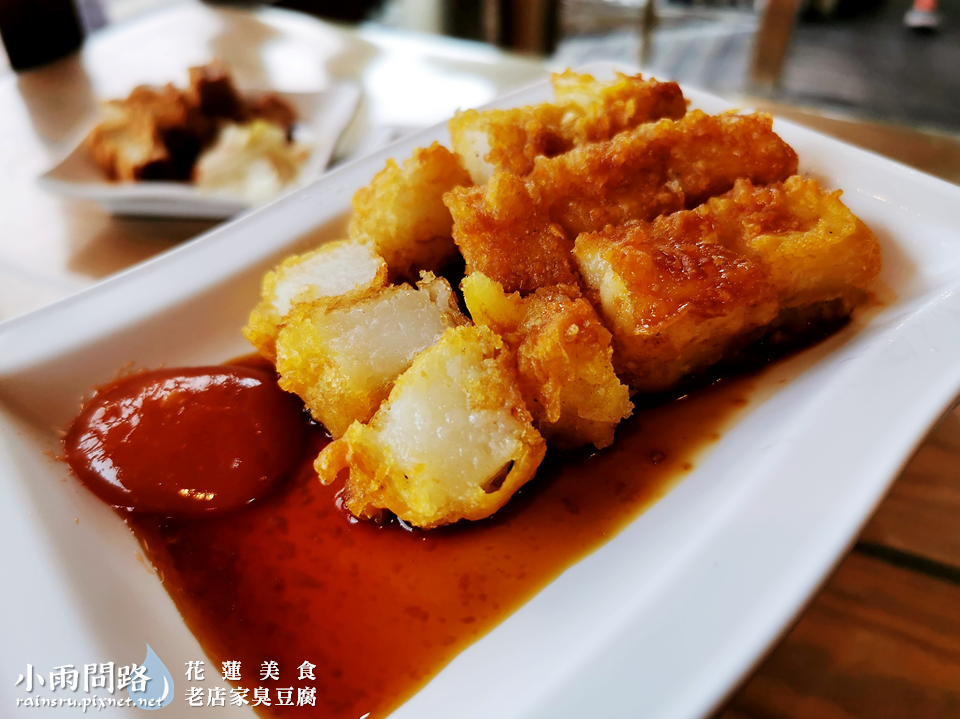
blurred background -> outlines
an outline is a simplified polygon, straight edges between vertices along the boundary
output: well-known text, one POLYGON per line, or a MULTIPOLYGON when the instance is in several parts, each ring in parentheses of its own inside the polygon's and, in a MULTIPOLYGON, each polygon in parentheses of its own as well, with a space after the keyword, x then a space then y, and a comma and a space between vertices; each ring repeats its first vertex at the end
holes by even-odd
MULTIPOLYGON (((928 8, 929 21, 909 30, 904 22, 913 0, 611 0, 360 0, 348 3, 331 0, 282 0, 271 4, 350 24, 364 23, 491 42, 512 49, 549 58, 558 66, 574 66, 597 60, 614 60, 641 65, 662 79, 671 79, 728 96, 757 95, 795 106, 815 107, 834 113, 957 133, 960 125, 960 0, 919 1, 919 6, 928 8)), ((87 28, 122 22, 187 0, 77 0, 87 28)))
MULTIPOLYGON (((492 42, 517 51, 546 57, 556 66, 574 66, 598 60, 614 60, 642 66, 662 79, 671 79, 728 96, 760 96, 794 106, 813 107, 835 113, 955 133, 960 132, 960 0, 916 0, 921 9, 918 27, 906 28, 905 18, 914 0, 610 0, 360 0, 348 3, 325 0, 280 0, 271 4, 348 24, 364 24, 492 42)), ((189 0, 76 0, 87 31, 129 20, 189 0)), ((251 3, 231 3, 235 7, 251 7, 251 3)), ((39 0, 37 5, 54 4, 52 0, 39 0)), ((24 0, 4 0, 8 6, 24 0)))

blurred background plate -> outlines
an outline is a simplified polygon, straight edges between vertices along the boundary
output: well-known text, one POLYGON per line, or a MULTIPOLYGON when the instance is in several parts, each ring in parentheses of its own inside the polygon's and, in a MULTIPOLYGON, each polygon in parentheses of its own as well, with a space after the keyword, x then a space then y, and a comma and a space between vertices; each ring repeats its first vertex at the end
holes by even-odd
MULTIPOLYGON (((66 197, 95 201, 114 215, 218 219, 228 218, 253 207, 246 199, 224 191, 212 192, 188 183, 172 182, 147 182, 129 183, 111 182, 99 166, 94 163, 81 142, 61 162, 40 177, 40 184, 51 192, 66 197)), ((276 93, 295 108, 299 117, 294 133, 311 147, 311 152, 301 171, 300 181, 290 186, 287 191, 312 181, 324 171, 333 153, 337 141, 355 113, 360 97, 360 89, 356 83, 341 80, 324 91, 315 93, 276 93)), ((241 93, 247 96, 258 94, 240 87, 241 93)))

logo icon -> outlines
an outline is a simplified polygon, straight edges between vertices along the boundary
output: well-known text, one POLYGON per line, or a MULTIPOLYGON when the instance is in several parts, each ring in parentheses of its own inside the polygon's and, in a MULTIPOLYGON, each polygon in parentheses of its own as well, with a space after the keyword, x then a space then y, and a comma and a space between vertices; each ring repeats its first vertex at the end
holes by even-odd
POLYGON ((146 646, 147 652, 142 666, 151 681, 140 691, 134 691, 134 684, 128 685, 128 693, 138 708, 149 710, 155 710, 166 706, 172 702, 174 697, 174 686, 172 676, 163 663, 148 644, 146 646))

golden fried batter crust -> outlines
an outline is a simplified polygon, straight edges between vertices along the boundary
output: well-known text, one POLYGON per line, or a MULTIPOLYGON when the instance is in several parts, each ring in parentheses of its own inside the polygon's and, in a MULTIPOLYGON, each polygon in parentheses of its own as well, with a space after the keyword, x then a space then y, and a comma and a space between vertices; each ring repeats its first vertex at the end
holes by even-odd
POLYGON ((761 184, 785 179, 796 170, 796 154, 772 130, 771 117, 762 114, 709 116, 694 110, 678 121, 664 120, 622 133, 609 141, 584 145, 554 158, 538 157, 534 171, 525 179, 499 172, 483 187, 458 187, 443 197, 454 218, 453 236, 466 262, 467 272, 480 271, 502 284, 506 292, 528 293, 541 286, 576 283, 577 279, 569 258, 570 241, 581 232, 594 232, 632 220, 648 220, 695 205, 712 195, 730 190, 739 177, 761 184))
POLYGON ((276 363, 280 387, 301 397, 314 418, 323 423, 334 437, 340 437, 354 420, 367 421, 388 395, 395 380, 410 365, 417 353, 432 346, 448 328, 468 322, 458 309, 453 292, 446 280, 425 272, 417 290, 405 285, 387 287, 371 293, 351 292, 338 297, 297 304, 287 317, 276 341, 276 363))
POLYGON ((685 376, 709 367, 787 310, 815 306, 834 313, 833 300, 842 300, 845 314, 879 272, 879 245, 868 229, 839 202, 839 193, 825 194, 814 181, 793 176, 786 182, 759 188, 744 180, 724 196, 712 199, 698 208, 657 218, 653 223, 636 221, 578 237, 574 251, 583 277, 614 336, 616 370, 635 390, 652 392, 670 389, 685 376))
POLYGON ((466 273, 480 271, 499 282, 507 292, 528 293, 541 286, 578 283, 571 257, 573 242, 559 226, 551 222, 546 211, 531 199, 522 179, 507 173, 498 173, 483 187, 458 188, 447 194, 444 199, 453 217, 453 237, 466 262, 466 273))
POLYGON ((525 483, 533 478, 546 450, 544 440, 534 428, 518 387, 513 362, 499 337, 487 327, 449 328, 437 344, 419 354, 409 369, 400 376, 387 399, 368 424, 353 423, 342 438, 325 447, 314 464, 321 481, 329 485, 343 469, 349 471, 342 496, 347 508, 357 517, 375 517, 385 508, 416 527, 431 528, 462 520, 478 520, 494 514, 525 483))
POLYGON ((783 182, 757 188, 747 181, 739 181, 731 192, 711 200, 698 210, 714 218, 728 245, 763 262, 777 290, 781 307, 795 307, 841 298, 849 308, 862 296, 862 291, 878 276, 881 266, 880 246, 871 230, 840 201, 842 191, 824 192, 815 180, 794 176, 783 182))
POLYGON ((612 444, 616 425, 631 414, 633 406, 629 399, 629 390, 616 376, 612 363, 611 334, 603 325, 591 304, 581 297, 580 289, 574 285, 559 285, 541 288, 524 299, 518 293, 506 294, 498 283, 478 272, 466 278, 462 285, 466 303, 474 322, 493 328, 515 353, 521 390, 537 428, 550 444, 562 448, 570 448, 593 443, 598 449, 612 444))
POLYGON ((634 222, 598 233, 580 235, 575 250, 585 281, 594 289, 606 321, 614 334, 614 363, 618 374, 635 390, 651 392, 669 390, 682 378, 718 362, 729 348, 748 331, 772 321, 777 315, 776 291, 761 264, 738 254, 696 232, 689 235, 660 235, 648 223, 634 222))
POLYGON ((457 252, 451 236, 452 222, 450 212, 443 203, 443 194, 457 186, 471 184, 470 177, 453 153, 436 142, 426 149, 420 148, 400 166, 390 159, 386 167, 374 177, 370 184, 356 192, 353 199, 354 214, 349 227, 349 234, 352 239, 373 242, 389 267, 391 279, 415 279, 421 270, 438 272, 457 252))
POLYGON ((672 82, 663 83, 618 73, 615 80, 608 82, 597 81, 591 75, 580 75, 569 70, 552 76, 556 97, 556 102, 512 109, 458 112, 449 124, 454 151, 459 154, 475 183, 485 182, 496 170, 524 176, 533 169, 535 157, 553 157, 585 143, 606 140, 623 131, 662 118, 678 119, 686 113, 686 102, 678 85, 672 82))
POLYGON ((243 333, 263 357, 276 362, 276 341, 286 317, 297 304, 335 297, 340 301, 355 301, 380 291, 387 284, 387 266, 370 247, 348 240, 341 240, 326 244, 306 254, 287 257, 277 268, 264 276, 261 292, 261 300, 251 313, 243 333))
POLYGON ((549 209, 550 217, 572 237, 582 232, 593 232, 631 220, 651 220, 660 215, 697 206, 708 198, 729 191, 737 179, 746 178, 759 185, 783 180, 797 171, 797 155, 772 129, 772 119, 764 114, 741 115, 729 113, 713 116, 692 110, 679 121, 662 120, 616 136, 611 141, 586 145, 554 158, 539 158, 526 184, 531 198, 549 209))

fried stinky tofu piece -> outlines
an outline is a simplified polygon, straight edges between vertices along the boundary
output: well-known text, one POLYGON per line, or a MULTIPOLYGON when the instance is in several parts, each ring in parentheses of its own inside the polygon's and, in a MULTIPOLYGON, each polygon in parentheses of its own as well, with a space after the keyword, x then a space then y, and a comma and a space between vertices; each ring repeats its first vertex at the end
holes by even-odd
POLYGON ((367 421, 387 396, 396 378, 408 368, 416 355, 436 342, 448 328, 469 322, 458 309, 455 295, 446 280, 425 272, 416 290, 407 285, 385 287, 374 294, 357 299, 348 297, 298 304, 287 318, 276 341, 276 366, 281 387, 300 396, 315 419, 323 423, 333 436, 340 437, 355 420, 367 421))
POLYGON ((687 102, 676 82, 660 82, 653 78, 644 80, 640 73, 632 76, 617 72, 615 78, 609 81, 597 80, 589 74, 579 74, 568 69, 551 77, 557 104, 565 110, 562 129, 564 136, 572 139, 572 146, 609 139, 622 131, 663 118, 681 119, 687 111, 687 102))
POLYGON ((342 438, 325 447, 314 464, 322 482, 329 485, 343 469, 349 471, 342 496, 346 507, 357 517, 375 517, 387 509, 406 522, 422 528, 432 528, 462 520, 478 520, 494 514, 523 484, 532 479, 545 453, 545 441, 533 426, 519 389, 512 359, 502 340, 486 326, 468 326, 448 329, 439 342, 417 356, 410 368, 399 377, 388 398, 368 424, 353 423, 342 438))
POLYGON ((498 173, 485 186, 455 189, 444 197, 454 219, 453 237, 465 260, 467 274, 479 271, 499 282, 507 292, 528 293, 541 286, 578 283, 571 257, 573 243, 560 227, 551 222, 545 208, 533 202, 522 179, 507 173, 498 173))
POLYGON ((419 148, 400 167, 392 160, 388 160, 386 168, 376 175, 369 185, 359 190, 353 197, 354 212, 349 228, 349 236, 354 239, 372 242, 387 262, 391 279, 416 277, 419 270, 438 271, 457 254, 452 237, 452 217, 443 202, 443 194, 457 186, 470 184, 470 177, 453 153, 436 142, 428 148, 419 148))
POLYGON ((525 176, 531 171, 537 156, 553 157, 585 143, 606 140, 620 132, 664 117, 678 119, 686 113, 686 102, 678 85, 672 82, 663 83, 618 73, 616 79, 606 82, 569 71, 551 76, 556 98, 555 102, 513 109, 458 112, 449 124, 454 151, 459 155, 475 184, 483 184, 499 170, 525 176))
POLYGON ((466 262, 467 272, 480 271, 501 283, 506 291, 526 293, 544 285, 576 283, 576 276, 569 257, 570 242, 581 232, 594 232, 632 220, 651 220, 660 215, 678 211, 731 189, 738 178, 749 178, 760 185, 785 179, 796 170, 796 153, 773 132, 771 117, 762 114, 709 116, 694 110, 678 121, 663 120, 619 134, 610 141, 583 145, 555 158, 538 158, 533 172, 524 179, 500 172, 483 187, 459 187, 444 196, 454 218, 454 238, 466 262))
POLYGON ((548 207, 551 220, 559 224, 572 238, 582 232, 594 232, 632 220, 651 220, 660 215, 697 206, 710 197, 728 192, 741 177, 760 185, 782 181, 797 171, 797 155, 772 129, 772 118, 764 113, 741 115, 730 113, 713 116, 692 110, 678 121, 662 120, 618 135, 606 142, 585 145, 555 158, 539 158, 533 171, 526 180, 529 193, 533 200, 548 207))
POLYGON ((661 217, 655 224, 636 222, 578 236, 574 252, 582 275, 614 337, 614 362, 618 375, 636 391, 653 392, 669 390, 683 378, 715 364, 753 330, 771 322, 778 314, 777 292, 762 264, 725 247, 709 235, 701 234, 693 212, 683 213, 693 227, 693 232, 657 232, 667 219, 661 217))
POLYGON ((629 388, 621 383, 613 370, 611 334, 603 325, 592 305, 583 298, 576 285, 559 285, 541 288, 524 299, 518 293, 506 294, 500 284, 477 271, 463 281, 462 288, 468 309, 475 323, 493 328, 515 353, 521 390, 538 429, 551 445, 567 449, 592 443, 599 449, 612 444, 616 425, 632 413, 633 406, 629 399, 629 388))
POLYGON ((754 328, 789 320, 789 311, 799 309, 802 322, 848 315, 880 270, 880 247, 871 231, 839 201, 840 192, 825 193, 814 180, 793 176, 785 182, 758 187, 746 180, 738 181, 733 190, 694 209, 659 218, 653 223, 637 222, 578 237, 574 252, 583 277, 614 334, 616 368, 636 390, 651 391, 667 389, 685 376, 715 363, 754 328))
POLYGON ((384 287, 387 281, 387 266, 371 245, 347 240, 341 240, 327 244, 309 253, 288 257, 273 271, 266 274, 263 281, 260 303, 252 311, 247 325, 243 330, 244 334, 263 356, 272 361, 276 359, 276 340, 284 320, 295 305, 307 302, 315 302, 323 298, 338 298, 352 301, 375 293, 384 287))
POLYGON ((848 310, 862 297, 863 290, 876 279, 881 267, 880 246, 871 230, 840 201, 841 191, 824 192, 815 180, 793 175, 786 182, 758 187, 745 180, 738 181, 733 190, 722 196, 710 200, 696 211, 713 218, 727 245, 745 254, 758 258, 766 267, 777 290, 781 307, 790 308, 841 299, 848 310))

